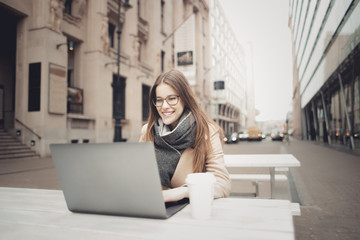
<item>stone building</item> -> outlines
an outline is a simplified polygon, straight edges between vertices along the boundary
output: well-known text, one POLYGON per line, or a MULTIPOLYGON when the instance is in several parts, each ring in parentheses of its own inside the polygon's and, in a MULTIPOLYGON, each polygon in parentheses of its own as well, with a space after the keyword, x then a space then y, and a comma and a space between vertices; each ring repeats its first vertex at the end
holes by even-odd
POLYGON ((305 1, 291 0, 289 12, 289 26, 292 32, 293 50, 293 84, 294 88, 293 95, 293 128, 295 137, 335 145, 340 145, 355 149, 360 149, 360 67, 360 6, 359 1, 305 1))
POLYGON ((248 86, 247 82, 248 78, 245 49, 238 41, 235 36, 223 10, 221 6, 221 1, 217 0, 211 0, 210 5, 211 46, 211 69, 208 70, 211 74, 214 84, 212 88, 212 109, 211 116, 224 130, 227 135, 233 132, 239 132, 247 127, 248 117, 248 104, 249 97, 253 97, 253 95, 248 95, 248 86))
POLYGON ((147 101, 150 88, 158 74, 169 69, 176 68, 184 72, 194 89, 202 106, 210 115, 211 85, 211 78, 206 75, 210 65, 209 7, 207 0, 160 0, 130 0, 131 9, 126 10, 126 1, 121 1, 120 17, 118 13, 118 0, 0 0, 0 23, 3 33, 0 39, 0 127, 12 134, 42 156, 50 155, 49 144, 56 143, 112 142, 114 137, 114 107, 121 118, 122 137, 128 141, 138 141, 141 127, 147 119, 149 107, 147 101), (118 55, 118 30, 121 30, 120 41, 120 54, 118 55), (118 56, 120 64, 120 77, 118 80, 118 56), (113 83, 119 83, 118 88, 112 88, 113 83))

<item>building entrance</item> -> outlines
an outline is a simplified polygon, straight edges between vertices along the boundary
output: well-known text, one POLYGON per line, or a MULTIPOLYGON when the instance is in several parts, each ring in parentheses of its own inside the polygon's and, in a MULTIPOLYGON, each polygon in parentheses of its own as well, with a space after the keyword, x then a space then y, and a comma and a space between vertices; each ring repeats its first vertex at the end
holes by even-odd
POLYGON ((14 127, 15 94, 15 76, 16 46, 16 37, 17 17, 8 8, 4 8, 0 3, 0 28, 2 32, 0 40, 0 128, 10 129, 14 127))
POLYGON ((4 117, 3 110, 4 108, 3 103, 4 105, 3 96, 3 86, 0 86, 0 129, 4 128, 3 127, 4 121, 4 117))

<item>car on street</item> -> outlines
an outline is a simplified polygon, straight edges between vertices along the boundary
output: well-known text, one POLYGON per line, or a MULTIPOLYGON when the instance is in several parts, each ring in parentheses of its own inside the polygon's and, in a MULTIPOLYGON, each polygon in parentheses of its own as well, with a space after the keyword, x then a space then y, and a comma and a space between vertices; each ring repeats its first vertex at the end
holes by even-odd
POLYGON ((248 140, 248 134, 247 130, 245 130, 240 132, 239 131, 238 137, 240 141, 248 140))
POLYGON ((262 133, 261 132, 262 138, 262 139, 266 139, 266 134, 262 133))
POLYGON ((284 137, 284 134, 282 130, 280 129, 273 129, 271 133, 271 137, 272 141, 282 141, 284 137))
POLYGON ((228 135, 224 138, 225 143, 237 143, 239 140, 238 135, 235 131, 234 133, 232 133, 228 135))

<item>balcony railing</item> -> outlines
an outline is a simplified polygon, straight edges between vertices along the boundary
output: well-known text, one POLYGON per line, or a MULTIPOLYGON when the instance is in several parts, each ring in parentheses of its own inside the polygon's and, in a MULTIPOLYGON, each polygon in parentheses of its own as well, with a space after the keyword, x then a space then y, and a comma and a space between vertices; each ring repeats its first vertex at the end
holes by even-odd
POLYGON ((83 97, 84 97, 83 93, 83 89, 72 87, 68 87, 67 100, 67 113, 82 114, 83 114, 83 97))

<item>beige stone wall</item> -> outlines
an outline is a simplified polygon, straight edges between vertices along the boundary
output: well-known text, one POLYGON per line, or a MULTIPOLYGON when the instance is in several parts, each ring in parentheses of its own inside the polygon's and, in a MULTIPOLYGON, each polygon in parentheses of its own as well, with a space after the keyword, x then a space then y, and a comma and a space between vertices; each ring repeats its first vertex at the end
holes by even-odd
MULTIPOLYGON (((112 86, 113 74, 117 74, 116 58, 117 54, 117 37, 115 28, 114 47, 110 47, 108 35, 108 21, 117 26, 117 1, 79 0, 73 2, 71 15, 64 13, 64 1, 56 0, 38 0, 34 1, 12 0, 0 0, 13 13, 18 16, 17 29, 16 66, 15 89, 13 94, 15 99, 14 128, 8 130, 13 133, 18 129, 22 130, 22 136, 18 138, 28 145, 32 139, 37 143, 32 148, 44 157, 50 155, 49 143, 68 143, 72 141, 107 142, 113 142, 114 122, 112 118, 112 86), (67 71, 68 66, 73 66, 73 77, 72 86, 83 90, 83 114, 70 114, 62 112, 65 102, 55 103, 53 98, 66 99, 66 89, 55 88, 50 69, 52 65, 67 71), (28 112, 28 85, 29 63, 41 62, 41 111, 28 112), (67 45, 56 46, 67 41, 74 41, 73 58, 69 64, 67 45), (54 92, 60 95, 55 96, 54 92)), ((151 86, 161 71, 161 51, 165 52, 164 71, 175 68, 174 34, 189 13, 195 15, 196 60, 196 83, 193 87, 205 109, 208 109, 210 80, 204 75, 204 71, 208 66, 209 36, 203 33, 203 24, 208 24, 208 3, 204 0, 191 1, 175 0, 165 0, 163 15, 165 20, 161 25, 161 1, 149 0, 140 2, 141 15, 139 20, 137 1, 129 0, 132 7, 126 12, 122 9, 121 17, 123 26, 120 43, 121 56, 120 61, 120 76, 126 78, 126 92, 125 119, 122 125, 122 137, 130 141, 138 141, 141 127, 144 123, 142 119, 142 85, 151 86), (140 61, 138 55, 138 41, 142 41, 140 61)), ((67 77, 57 79, 62 87, 67 77)))

